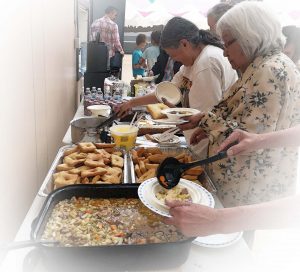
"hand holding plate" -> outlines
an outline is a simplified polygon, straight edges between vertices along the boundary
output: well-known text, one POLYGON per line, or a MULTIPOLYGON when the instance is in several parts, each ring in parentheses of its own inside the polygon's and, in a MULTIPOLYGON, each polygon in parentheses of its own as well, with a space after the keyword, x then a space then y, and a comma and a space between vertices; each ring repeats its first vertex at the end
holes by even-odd
POLYGON ((182 131, 187 130, 189 130, 197 127, 201 119, 203 118, 204 114, 202 113, 198 113, 191 116, 187 117, 180 118, 189 122, 187 123, 186 123, 178 125, 178 126, 182 131))

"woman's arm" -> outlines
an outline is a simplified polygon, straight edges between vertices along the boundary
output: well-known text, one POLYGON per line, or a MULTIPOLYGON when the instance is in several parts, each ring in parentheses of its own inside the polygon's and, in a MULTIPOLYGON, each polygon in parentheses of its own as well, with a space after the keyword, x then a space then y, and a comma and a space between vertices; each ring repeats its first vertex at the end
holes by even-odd
POLYGON ((123 117, 127 115, 129 110, 130 110, 134 107, 141 106, 149 104, 157 103, 159 102, 154 94, 152 94, 154 93, 139 97, 136 97, 128 101, 117 106, 115 109, 118 115, 118 117, 123 117))
POLYGON ((291 146, 300 146, 300 125, 287 129, 279 131, 261 134, 250 133, 238 129, 233 132, 220 146, 220 148, 216 151, 218 152, 226 148, 230 144, 237 141, 239 143, 229 148, 227 152, 228 156, 242 155, 247 154, 253 151, 258 149, 269 148, 281 147, 286 146, 286 147, 291 146))
POLYGON ((170 208, 170 213, 173 217, 164 219, 164 223, 175 225, 184 235, 193 237, 209 235, 219 233, 230 233, 244 230, 267 229, 290 227, 300 227, 300 195, 291 197, 285 198, 279 200, 253 205, 242 206, 230 208, 216 209, 197 204, 189 204, 182 202, 175 201, 167 203, 170 208))

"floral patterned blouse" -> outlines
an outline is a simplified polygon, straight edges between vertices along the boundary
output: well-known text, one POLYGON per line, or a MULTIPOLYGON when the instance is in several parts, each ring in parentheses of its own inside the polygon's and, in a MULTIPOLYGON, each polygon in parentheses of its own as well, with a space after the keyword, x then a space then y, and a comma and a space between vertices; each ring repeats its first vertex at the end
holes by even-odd
MULTIPOLYGON (((236 127, 254 133, 263 133, 285 129, 300 123, 300 74, 291 60, 282 53, 273 52, 265 56, 257 57, 249 66, 243 74, 225 95, 221 102, 203 117, 199 125, 207 134, 209 138, 209 146, 208 155, 213 155, 220 144, 236 127)), ((240 155, 233 158, 227 158, 209 165, 207 170, 209 175, 217 187, 219 197, 226 207, 263 202, 289 195, 295 191, 296 180, 297 148, 278 148, 261 150, 253 152, 249 155, 240 155)))

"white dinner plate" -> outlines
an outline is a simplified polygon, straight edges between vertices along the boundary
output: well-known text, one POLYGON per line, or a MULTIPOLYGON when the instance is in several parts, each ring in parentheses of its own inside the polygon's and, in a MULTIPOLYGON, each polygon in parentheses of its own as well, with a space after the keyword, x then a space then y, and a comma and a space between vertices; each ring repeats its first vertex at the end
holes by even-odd
POLYGON ((183 124, 189 122, 186 120, 171 120, 167 118, 162 118, 164 119, 151 119, 154 123, 168 125, 174 125, 183 124))
MULTIPOLYGON (((154 200, 155 196, 153 190, 158 184, 157 178, 152 178, 145 181, 139 186, 138 191, 138 195, 143 204, 151 210, 156 213, 166 217, 170 217, 169 210, 165 205, 159 204, 159 201, 154 200)), ((181 178, 179 184, 180 185, 187 188, 192 197, 194 203, 194 199, 196 199, 195 203, 205 205, 213 208, 215 204, 213 196, 206 189, 199 185, 191 181, 181 178)))
POLYGON ((241 239, 243 235, 243 232, 234 232, 236 233, 224 234, 218 234, 200 237, 198 237, 192 242, 195 244, 204 247, 219 248, 226 247, 232 245, 241 239))

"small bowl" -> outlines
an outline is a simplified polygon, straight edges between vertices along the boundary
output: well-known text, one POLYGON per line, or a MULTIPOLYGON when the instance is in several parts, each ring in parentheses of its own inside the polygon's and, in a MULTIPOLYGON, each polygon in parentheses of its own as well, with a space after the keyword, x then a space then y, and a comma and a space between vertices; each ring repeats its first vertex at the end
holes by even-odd
POLYGON ((111 107, 108 105, 91 105, 86 108, 92 112, 92 116, 103 116, 107 117, 109 116, 111 111, 111 107))
POLYGON ((200 113, 200 111, 196 109, 188 108, 169 108, 161 111, 163 114, 167 115, 168 119, 173 120, 171 121, 176 121, 183 117, 186 117, 191 116, 195 114, 200 113))
POLYGON ((180 90, 177 86, 170 82, 166 81, 159 83, 156 87, 155 94, 156 98, 162 103, 162 98, 164 98, 174 105, 177 105, 182 99, 182 95, 180 90))

